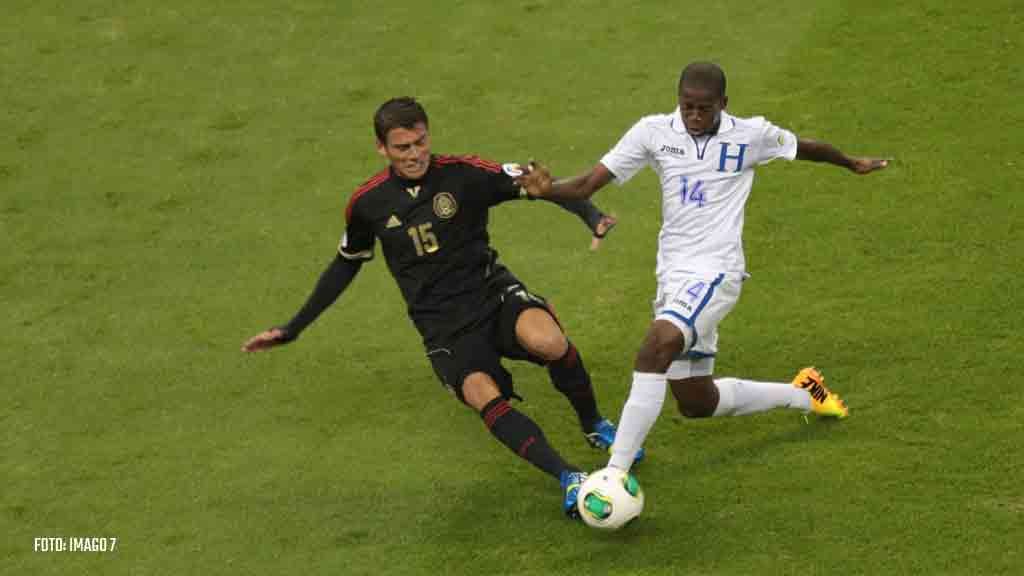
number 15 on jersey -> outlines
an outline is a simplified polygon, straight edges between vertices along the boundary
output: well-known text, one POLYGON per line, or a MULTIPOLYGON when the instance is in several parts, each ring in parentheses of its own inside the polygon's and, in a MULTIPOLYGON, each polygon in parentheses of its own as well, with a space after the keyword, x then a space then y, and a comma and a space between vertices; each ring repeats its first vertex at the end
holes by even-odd
POLYGON ((439 245, 437 237, 431 230, 433 224, 428 222, 417 226, 412 226, 407 229, 407 233, 411 237, 418 257, 427 254, 435 252, 439 249, 439 245))

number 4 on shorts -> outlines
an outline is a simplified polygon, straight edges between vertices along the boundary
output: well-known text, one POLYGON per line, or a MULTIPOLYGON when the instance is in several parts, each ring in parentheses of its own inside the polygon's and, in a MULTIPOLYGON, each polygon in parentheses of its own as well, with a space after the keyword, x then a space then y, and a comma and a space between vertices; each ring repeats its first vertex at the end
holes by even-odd
POLYGON ((690 296, 691 300, 695 300, 701 297, 706 285, 703 281, 699 281, 690 286, 685 292, 690 296))

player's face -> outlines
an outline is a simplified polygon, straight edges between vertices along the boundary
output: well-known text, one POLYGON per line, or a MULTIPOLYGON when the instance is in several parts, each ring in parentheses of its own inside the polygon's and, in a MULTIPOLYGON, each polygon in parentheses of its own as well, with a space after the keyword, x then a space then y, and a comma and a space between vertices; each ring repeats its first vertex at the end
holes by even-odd
POLYGON ((400 177, 407 179, 419 179, 425 174, 430 164, 430 144, 429 131, 423 123, 417 123, 413 129, 401 128, 393 128, 388 132, 384 143, 378 141, 377 146, 379 153, 387 158, 395 171, 400 177))
POLYGON ((684 86, 679 96, 679 103, 682 117, 688 133, 695 136, 709 133, 719 121, 721 112, 726 106, 728 98, 723 95, 718 95, 715 91, 704 88, 684 86))

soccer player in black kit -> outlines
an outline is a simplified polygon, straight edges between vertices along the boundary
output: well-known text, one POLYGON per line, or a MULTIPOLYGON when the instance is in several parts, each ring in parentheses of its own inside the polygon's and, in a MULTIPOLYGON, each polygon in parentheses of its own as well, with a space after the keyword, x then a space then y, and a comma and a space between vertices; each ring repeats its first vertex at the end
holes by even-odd
POLYGON ((375 240, 379 240, 387 264, 406 301, 408 314, 423 338, 428 357, 440 381, 461 401, 478 412, 492 435, 518 455, 561 482, 563 512, 575 519, 577 492, 586 475, 559 455, 534 421, 508 403, 516 396, 511 377, 500 363, 502 357, 545 365, 555 387, 566 396, 577 414, 586 439, 592 446, 607 451, 614 442, 615 426, 600 415, 588 373, 577 350, 565 335, 544 299, 532 293, 498 261, 496 251, 490 247, 487 229, 489 207, 523 196, 519 179, 524 173, 517 164, 498 164, 472 156, 431 155, 427 114, 413 98, 395 98, 382 104, 373 118, 378 150, 390 164, 353 193, 345 211, 347 225, 336 256, 324 272, 306 303, 289 323, 255 335, 242 348, 251 352, 290 342, 342 293, 366 261, 373 257, 375 240))

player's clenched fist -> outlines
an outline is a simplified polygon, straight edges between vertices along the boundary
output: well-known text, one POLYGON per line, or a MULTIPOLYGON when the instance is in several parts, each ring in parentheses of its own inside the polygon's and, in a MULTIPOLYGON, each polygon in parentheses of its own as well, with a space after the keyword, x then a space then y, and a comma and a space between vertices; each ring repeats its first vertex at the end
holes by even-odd
POLYGON ((532 197, 544 197, 550 193, 552 186, 552 178, 550 172, 546 166, 531 160, 526 166, 523 174, 515 179, 521 188, 525 190, 528 195, 532 197))

